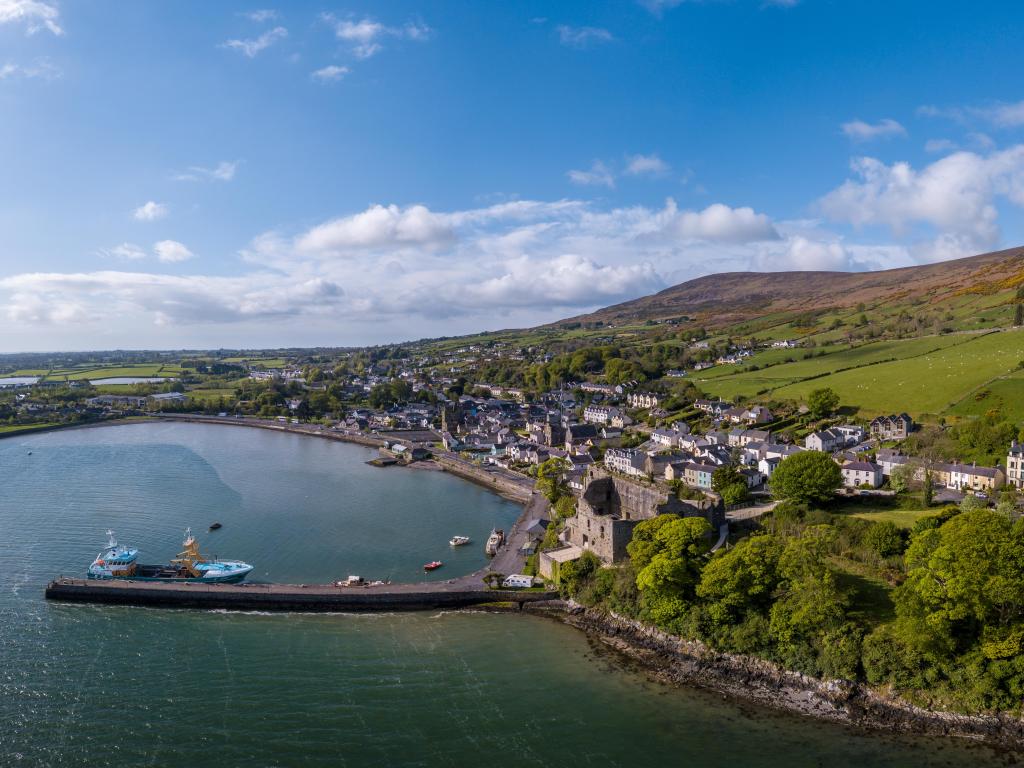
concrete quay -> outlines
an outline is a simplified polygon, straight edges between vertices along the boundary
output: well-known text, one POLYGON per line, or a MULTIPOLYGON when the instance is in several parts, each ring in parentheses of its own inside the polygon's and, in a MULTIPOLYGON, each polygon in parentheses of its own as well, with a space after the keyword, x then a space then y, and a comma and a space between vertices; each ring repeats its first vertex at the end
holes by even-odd
POLYGON ((161 583, 124 580, 104 581, 61 577, 47 584, 45 595, 50 600, 154 607, 295 612, 384 612, 465 608, 493 603, 514 603, 521 608, 523 604, 558 599, 558 593, 551 591, 489 589, 445 582, 401 585, 353 586, 242 583, 236 584, 161 583))

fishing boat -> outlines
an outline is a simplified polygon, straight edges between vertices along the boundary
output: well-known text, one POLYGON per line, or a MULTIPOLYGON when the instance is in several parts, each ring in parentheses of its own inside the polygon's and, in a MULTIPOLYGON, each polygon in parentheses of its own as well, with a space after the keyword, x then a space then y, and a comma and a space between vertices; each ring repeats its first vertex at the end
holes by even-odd
POLYGON ((470 537, 457 535, 451 538, 449 542, 451 546, 462 546, 470 543, 471 540, 470 537))
POLYGON ((500 529, 493 529, 485 545, 485 553, 490 556, 496 555, 498 550, 504 541, 504 531, 500 529))
POLYGON ((208 559, 200 553, 197 543, 189 527, 185 532, 182 552, 167 565, 146 565, 137 563, 138 553, 137 549, 118 544, 113 531, 107 531, 108 541, 105 549, 99 553, 88 569, 87 576, 91 579, 128 579, 146 581, 225 583, 241 581, 253 569, 252 565, 240 561, 208 559))
POLYGON ((432 571, 439 568, 444 564, 440 561, 433 561, 426 564, 423 567, 425 571, 432 571))
POLYGON ((223 525, 219 522, 215 522, 210 525, 208 530, 211 531, 219 530, 222 526, 223 525))

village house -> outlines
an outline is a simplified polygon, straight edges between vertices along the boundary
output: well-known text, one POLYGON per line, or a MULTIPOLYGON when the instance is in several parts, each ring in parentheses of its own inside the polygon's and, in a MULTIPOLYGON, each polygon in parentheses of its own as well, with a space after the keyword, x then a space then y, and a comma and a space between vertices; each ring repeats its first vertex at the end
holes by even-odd
POLYGON ((654 393, 646 392, 632 392, 627 395, 627 404, 631 407, 641 409, 649 409, 658 407, 660 403, 660 396, 654 393))
POLYGON ((869 428, 872 436, 884 440, 905 439, 913 429, 913 421, 905 412, 898 415, 881 416, 877 417, 870 422, 869 428))
POLYGON ((583 416, 583 420, 589 423, 604 424, 609 424, 612 420, 614 416, 618 415, 618 409, 610 407, 606 407, 594 405, 589 405, 584 409, 583 416))
POLYGON ((804 445, 807 450, 811 450, 830 453, 845 447, 847 443, 847 439, 845 435, 838 431, 833 429, 828 429, 810 433, 805 439, 804 445))
POLYGON ((692 487, 707 490, 712 489, 712 475, 717 466, 695 463, 689 463, 685 466, 683 479, 684 483, 692 487))
POLYGON ((608 469, 630 476, 639 477, 647 475, 645 464, 647 456, 641 451, 634 449, 610 448, 605 452, 604 463, 608 469))
POLYGON ((1018 489, 1024 488, 1024 444, 1018 442, 1014 439, 1008 452, 1006 476, 1009 483, 1018 489))
POLYGON ((843 480, 843 485, 849 488, 856 488, 867 485, 874 489, 882 485, 883 479, 882 469, 878 464, 864 461, 853 461, 845 464, 840 468, 843 480))
POLYGON ((714 401, 703 399, 698 399, 694 401, 694 407, 716 418, 721 418, 725 412, 731 408, 732 404, 722 401, 714 401))
POLYGON ((770 437, 770 432, 765 430, 743 429, 733 429, 728 433, 727 440, 728 445, 733 446, 744 446, 752 442, 766 442, 770 437))

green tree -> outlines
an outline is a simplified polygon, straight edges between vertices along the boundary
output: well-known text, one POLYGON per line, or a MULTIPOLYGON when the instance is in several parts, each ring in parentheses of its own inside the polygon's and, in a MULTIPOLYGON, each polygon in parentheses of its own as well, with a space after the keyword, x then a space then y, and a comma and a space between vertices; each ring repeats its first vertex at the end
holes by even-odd
POLYGON ((773 594, 779 583, 778 563, 784 546, 776 536, 762 535, 741 540, 735 547, 715 556, 705 567, 696 594, 704 602, 706 616, 713 627, 719 629, 739 622, 747 612, 751 610, 765 612, 770 608, 773 594))
POLYGON ((882 521, 871 526, 865 534, 864 541, 875 553, 882 557, 888 557, 899 554, 903 551, 905 544, 905 532, 890 521, 882 521))
POLYGON ((1019 303, 1015 305, 1014 322, 1012 323, 1016 326, 1024 325, 1024 304, 1019 303))
POLYGON ((908 490, 910 483, 913 478, 914 468, 908 464, 901 464, 892 468, 889 481, 891 490, 897 493, 902 493, 908 490))
POLYGON ((934 498, 934 480, 930 471, 926 469, 925 473, 923 489, 923 503, 926 508, 932 505, 934 498))
POLYGON ((958 514, 938 528, 924 531, 914 537, 906 553, 907 579, 893 594, 897 615, 902 623, 900 635, 912 646, 947 655, 974 645, 986 637, 995 637, 1024 621, 1024 527, 987 509, 958 514))
POLYGON ((808 397, 808 408, 810 413, 814 418, 821 419, 833 414, 838 407, 840 402, 839 396, 830 388, 826 387, 813 390, 808 397))
POLYGON ((804 451, 787 457, 781 461, 772 476, 771 485, 773 496, 778 499, 810 503, 825 503, 833 499, 835 489, 841 485, 842 479, 840 468, 828 454, 815 451, 804 451))
POLYGON ((565 484, 564 475, 568 467, 567 462, 559 457, 552 457, 539 465, 537 471, 537 487, 551 504, 557 503, 560 498, 569 493, 565 484))
POLYGON ((719 494, 726 505, 732 505, 741 503, 747 500, 750 495, 746 480, 739 472, 738 468, 733 465, 724 465, 717 468, 712 474, 712 488, 719 494))

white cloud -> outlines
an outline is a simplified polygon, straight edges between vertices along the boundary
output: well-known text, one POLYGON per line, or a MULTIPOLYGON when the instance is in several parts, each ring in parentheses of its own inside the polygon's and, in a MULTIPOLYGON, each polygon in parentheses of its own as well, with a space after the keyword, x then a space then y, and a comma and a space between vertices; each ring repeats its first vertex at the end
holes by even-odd
POLYGON ((349 68, 345 66, 329 65, 315 71, 311 73, 311 77, 322 82, 337 82, 350 72, 349 68))
POLYGON ((1002 198, 1018 206, 1024 206, 1024 145, 1017 146, 985 156, 965 151, 953 153, 917 171, 904 161, 888 165, 876 159, 865 157, 854 160, 851 166, 856 176, 828 194, 820 202, 821 208, 831 218, 860 226, 883 225, 900 237, 913 233, 915 226, 923 224, 931 227, 941 238, 938 249, 928 245, 936 254, 949 253, 953 247, 961 252, 976 252, 997 245, 999 238, 997 199, 1002 198))
POLYGON ((187 171, 174 174, 172 178, 178 181, 200 181, 204 180, 219 181, 229 181, 233 179, 237 170, 238 162, 221 161, 215 167, 211 168, 199 166, 190 166, 187 171))
POLYGON ((844 134, 853 141, 866 141, 874 139, 906 135, 906 130, 901 124, 892 119, 887 118, 873 124, 859 120, 855 120, 845 123, 841 127, 844 134))
POLYGON ((658 176, 666 174, 671 170, 669 165, 662 160, 657 154, 646 155, 638 154, 627 157, 627 164, 624 173, 632 176, 646 175, 658 176))
POLYGON ((395 205, 386 206, 376 205, 362 213, 334 219, 311 229, 297 241, 297 247, 301 252, 338 255, 350 251, 385 247, 406 246, 432 247, 450 241, 454 236, 452 228, 446 217, 434 213, 422 205, 415 205, 402 209, 395 205))
POLYGON ((963 124, 968 124, 974 121, 982 121, 988 123, 997 128, 1015 128, 1024 126, 1024 100, 1016 102, 1003 102, 997 101, 984 105, 941 107, 933 105, 924 105, 918 108, 918 114, 925 117, 944 118, 963 124))
POLYGON ((712 204, 700 212, 690 211, 681 212, 678 216, 676 228, 683 237, 722 242, 747 242, 779 239, 779 234, 770 220, 766 215, 757 213, 749 207, 734 208, 721 204, 712 204))
POLYGON ((254 22, 259 23, 276 20, 279 16, 278 11, 271 9, 260 9, 242 13, 243 16, 254 22))
POLYGON ((330 13, 324 13, 320 17, 333 28, 337 38, 348 44, 353 55, 360 59, 370 58, 384 48, 381 41, 387 38, 420 41, 427 40, 432 33, 431 28, 421 23, 411 22, 399 27, 391 27, 369 17, 358 19, 354 17, 340 18, 330 13))
POLYGON ((561 44, 570 47, 583 49, 595 44, 606 43, 614 40, 613 35, 606 29, 586 26, 580 27, 573 27, 561 24, 557 29, 561 44))
POLYGON ((247 57, 252 58, 278 41, 287 37, 288 33, 286 28, 278 26, 252 39, 230 39, 224 42, 221 47, 239 51, 247 57))
POLYGON ((54 4, 37 0, 0 0, 0 24, 21 22, 25 24, 28 33, 33 34, 45 28, 55 35, 60 36, 65 33, 59 24, 59 11, 54 4))
POLYGON ((0 66, 0 80, 19 77, 29 79, 57 80, 63 76, 63 70, 46 58, 41 58, 28 65, 21 65, 9 63, 0 66))
POLYGON ((175 263, 185 261, 194 258, 195 255, 183 244, 179 242, 171 240, 163 240, 154 244, 153 249, 156 256, 159 261, 165 263, 175 263))
POLYGON ((600 160, 595 160, 589 170, 571 170, 567 172, 567 176, 572 183, 585 186, 604 186, 610 188, 614 188, 615 184, 614 176, 610 169, 600 160))
POLYGON ((99 254, 105 258, 112 258, 122 260, 140 260, 146 258, 147 255, 144 249, 137 245, 129 242, 124 242, 112 248, 99 250, 99 254))
POLYGON ((165 218, 169 211, 167 205, 153 201, 149 201, 144 204, 134 209, 132 215, 136 220, 150 222, 165 218))

